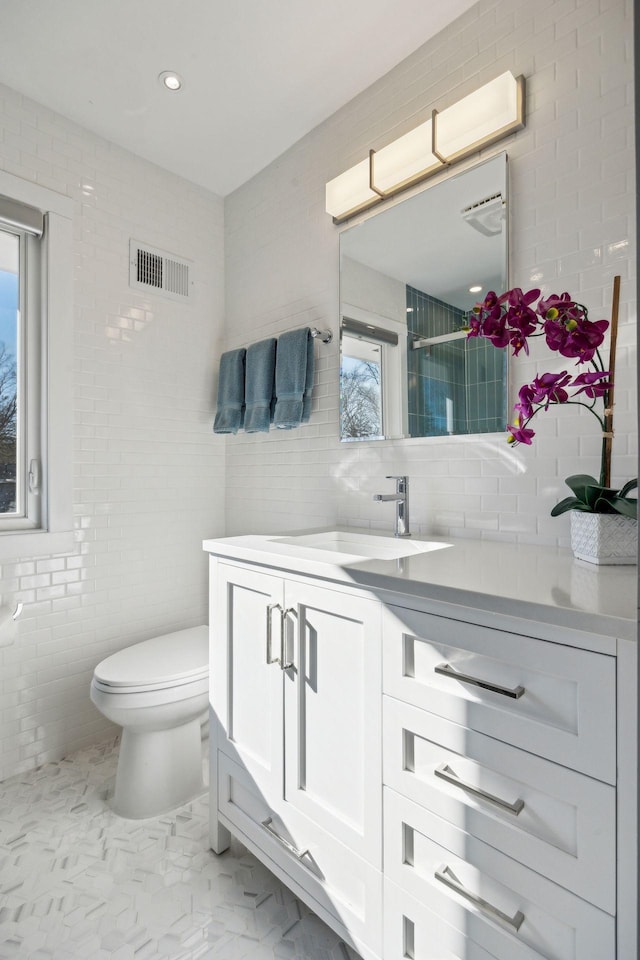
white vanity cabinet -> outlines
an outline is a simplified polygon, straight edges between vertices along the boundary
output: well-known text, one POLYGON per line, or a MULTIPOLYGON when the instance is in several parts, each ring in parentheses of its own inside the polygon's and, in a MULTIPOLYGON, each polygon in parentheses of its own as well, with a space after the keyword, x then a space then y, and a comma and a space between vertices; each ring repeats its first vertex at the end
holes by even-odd
MULTIPOLYGON (((443 575, 444 559, 425 557, 401 563, 346 564, 279 558, 272 544, 241 539, 211 543, 211 847, 221 853, 231 831, 367 960, 634 960, 637 955, 637 654, 628 571, 584 571, 568 557, 556 556, 552 585, 565 585, 536 599, 498 601, 499 564, 523 559, 522 547, 499 545, 495 590, 473 593, 458 586, 460 558, 465 556, 470 570, 492 551, 490 544, 462 545, 443 575), (618 591, 619 616, 590 593, 596 611, 568 608, 569 586, 578 575, 589 575, 589 587, 618 591)), ((532 550, 528 561, 546 571, 549 560, 532 550)))
POLYGON ((497 960, 600 960, 616 957, 616 657, 564 644, 390 605, 384 611, 384 770, 385 960, 412 956, 417 960, 466 959, 487 954, 497 960))
MULTIPOLYGON (((358 592, 350 593, 295 576, 282 576, 253 567, 212 560, 211 701, 214 713, 212 745, 217 796, 211 800, 220 825, 230 828, 317 911, 360 951, 376 957, 381 954, 381 689, 380 604, 358 592)), ((211 833, 219 852, 226 840, 215 823, 211 833)))

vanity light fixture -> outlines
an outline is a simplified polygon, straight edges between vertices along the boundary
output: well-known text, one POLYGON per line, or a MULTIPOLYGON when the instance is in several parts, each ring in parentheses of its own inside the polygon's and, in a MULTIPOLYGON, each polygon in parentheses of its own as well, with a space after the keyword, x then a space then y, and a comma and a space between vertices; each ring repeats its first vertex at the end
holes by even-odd
POLYGON ((340 223, 352 216, 418 183, 444 168, 470 155, 524 127, 525 78, 507 71, 454 104, 441 111, 433 109, 430 119, 381 149, 368 151, 370 156, 326 184, 326 212, 332 215, 335 223, 340 223))
POLYGON ((166 89, 172 92, 177 92, 183 87, 183 80, 178 74, 173 71, 164 71, 159 74, 158 79, 166 89))

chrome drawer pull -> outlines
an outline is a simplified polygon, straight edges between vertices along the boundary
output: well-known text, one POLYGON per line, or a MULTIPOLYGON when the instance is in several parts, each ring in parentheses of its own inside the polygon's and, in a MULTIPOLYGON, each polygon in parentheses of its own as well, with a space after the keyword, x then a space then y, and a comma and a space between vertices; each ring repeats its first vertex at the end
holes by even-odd
POLYGON ((286 839, 279 835, 272 825, 272 818, 270 817, 261 822, 262 827, 283 846, 298 859, 301 860, 310 855, 308 850, 301 851, 298 849, 286 839))
POLYGON ((273 658, 272 653, 272 614, 273 610, 278 609, 282 612, 282 606, 278 603, 270 603, 266 608, 266 664, 280 663, 280 658, 273 658))
POLYGON ((506 811, 516 816, 520 814, 525 805, 523 799, 517 799, 514 803, 510 803, 496 796, 486 792, 460 779, 446 762, 434 769, 434 775, 455 786, 469 793, 497 806, 501 809, 506 811))
POLYGON ((512 918, 487 901, 467 889, 457 878, 449 866, 444 865, 434 872, 434 878, 449 887, 462 897, 475 905, 490 917, 502 923, 517 932, 526 918, 519 909, 512 918))
POLYGON ((469 675, 457 672, 448 663, 442 663, 433 668, 435 672, 444 676, 494 692, 513 699, 519 699, 525 692, 525 688, 519 685, 512 689, 488 682, 469 675))

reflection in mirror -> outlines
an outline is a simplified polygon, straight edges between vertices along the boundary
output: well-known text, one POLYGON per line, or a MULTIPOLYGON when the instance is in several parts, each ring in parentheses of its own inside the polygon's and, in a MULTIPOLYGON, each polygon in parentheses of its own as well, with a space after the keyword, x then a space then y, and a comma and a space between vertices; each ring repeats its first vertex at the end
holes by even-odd
POLYGON ((506 354, 482 339, 467 340, 465 329, 472 306, 492 289, 499 292, 507 287, 507 157, 503 153, 462 173, 442 181, 341 233, 340 241, 341 356, 340 387, 340 439, 353 440, 474 434, 501 431, 506 425, 506 354))

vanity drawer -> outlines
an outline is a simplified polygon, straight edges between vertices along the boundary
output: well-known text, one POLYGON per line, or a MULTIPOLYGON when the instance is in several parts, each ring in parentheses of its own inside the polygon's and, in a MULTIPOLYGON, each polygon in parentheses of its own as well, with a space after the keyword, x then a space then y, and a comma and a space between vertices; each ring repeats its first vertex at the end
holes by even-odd
POLYGON ((615 784, 615 658, 542 640, 390 605, 385 608, 384 693, 468 727, 611 784, 615 784))
POLYGON ((498 960, 530 960, 541 957, 551 960, 603 960, 615 957, 615 922, 611 916, 468 834, 385 787, 385 875, 457 932, 481 947, 498 960))
POLYGON ((384 921, 383 926, 384 960, 465 960, 496 960, 494 956, 456 929, 443 922, 441 918, 412 897, 391 881, 384 880, 384 921))
POLYGON ((546 876, 611 914, 615 913, 615 845, 616 795, 613 787, 386 696, 383 708, 384 749, 384 782, 398 792, 520 862, 546 876))
POLYGON ((381 955, 382 919, 382 874, 356 855, 336 839, 313 824, 283 801, 277 812, 271 809, 245 770, 223 754, 219 753, 218 797, 220 821, 236 835, 286 884, 358 951, 381 955))

